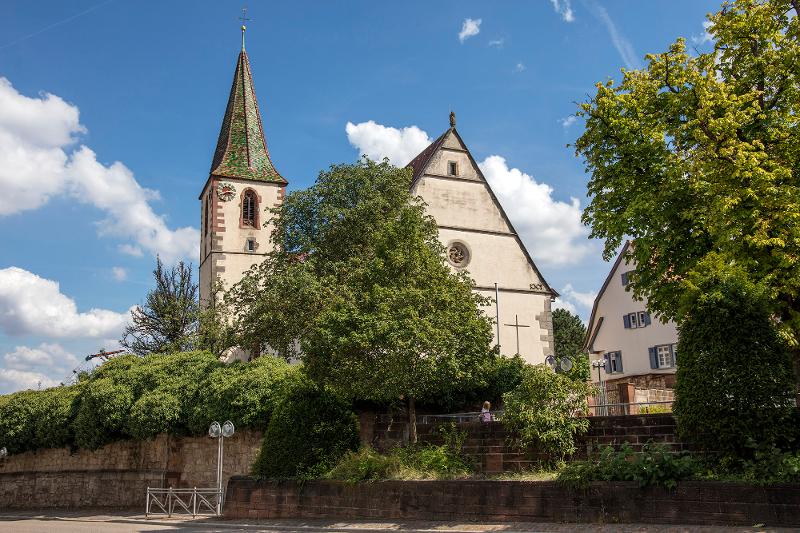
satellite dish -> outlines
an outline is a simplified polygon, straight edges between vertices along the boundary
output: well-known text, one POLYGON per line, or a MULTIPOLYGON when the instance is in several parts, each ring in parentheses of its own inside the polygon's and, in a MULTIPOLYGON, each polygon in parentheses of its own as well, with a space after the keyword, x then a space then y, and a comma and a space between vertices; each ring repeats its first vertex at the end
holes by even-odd
POLYGON ((573 367, 573 362, 571 358, 567 357, 562 357, 559 364, 561 371, 566 372, 570 371, 573 367))
POLYGON ((556 365, 556 360, 554 356, 553 355, 549 355, 545 358, 545 362, 550 368, 555 369, 556 365))

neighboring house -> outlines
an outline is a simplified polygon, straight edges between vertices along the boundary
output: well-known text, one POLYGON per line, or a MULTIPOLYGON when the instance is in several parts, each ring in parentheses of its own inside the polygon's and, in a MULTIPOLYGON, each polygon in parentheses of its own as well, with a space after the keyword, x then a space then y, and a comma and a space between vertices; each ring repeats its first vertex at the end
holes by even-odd
MULTIPOLYGON (((670 389, 674 387, 675 377, 675 359, 678 336, 674 322, 663 323, 651 315, 647 308, 647 301, 635 301, 632 293, 626 290, 628 283, 628 273, 636 269, 634 259, 625 257, 632 244, 629 240, 622 249, 595 300, 588 327, 586 347, 592 360, 605 360, 604 369, 600 370, 600 378, 609 385, 628 383, 642 389, 670 389)), ((598 369, 592 368, 592 381, 598 382, 598 369)))

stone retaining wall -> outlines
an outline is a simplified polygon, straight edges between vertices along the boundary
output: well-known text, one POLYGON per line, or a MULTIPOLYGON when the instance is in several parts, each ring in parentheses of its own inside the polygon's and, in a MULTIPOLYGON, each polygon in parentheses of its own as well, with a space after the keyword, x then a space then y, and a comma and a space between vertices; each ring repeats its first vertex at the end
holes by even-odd
POLYGON ((224 515, 232 519, 275 519, 298 518, 420 520, 593 522, 613 523, 622 522, 751 526, 759 522, 771 526, 800 526, 800 484, 785 484, 763 487, 734 483, 708 482, 684 482, 674 491, 654 487, 640 488, 635 482, 596 482, 585 490, 569 490, 555 482, 490 481, 393 481, 352 484, 326 481, 304 482, 262 482, 239 476, 230 479, 224 515))
MULTIPOLYGON (((121 508, 144 508, 146 487, 213 487, 216 479, 217 440, 207 437, 190 437, 178 438, 160 434, 155 439, 142 441, 122 441, 113 443, 94 451, 79 449, 72 452, 69 448, 49 449, 14 455, 0 461, 0 508, 79 508, 98 507, 121 508)), ((241 430, 225 440, 223 468, 224 482, 231 476, 248 474, 260 448, 262 432, 241 430)))
MULTIPOLYGON (((145 487, 210 487, 214 485, 217 450, 216 440, 206 437, 178 438, 160 434, 153 440, 116 442, 94 451, 85 450, 51 449, 14 455, 0 462, 0 508, 36 508, 117 507, 138 508, 143 504, 145 487), (109 486, 108 492, 98 487, 109 486)), ((590 418, 590 431, 578 441, 579 455, 584 456, 603 444, 620 447, 625 441, 638 450, 648 440, 664 443, 674 450, 685 448, 675 437, 675 422, 670 414, 590 418)), ((488 474, 529 469, 541 454, 523 453, 509 445, 509 436, 501 423, 472 423, 459 425, 468 434, 462 450, 472 458, 479 471, 488 474)), ((262 432, 239 430, 232 438, 226 439, 223 470, 226 481, 232 475, 248 475, 260 448, 262 432)), ((384 449, 399 442, 404 428, 396 423, 391 430, 370 424, 370 418, 362 416, 362 440, 384 449)), ((442 438, 435 425, 419 425, 418 430, 421 442, 440 443, 442 438)))

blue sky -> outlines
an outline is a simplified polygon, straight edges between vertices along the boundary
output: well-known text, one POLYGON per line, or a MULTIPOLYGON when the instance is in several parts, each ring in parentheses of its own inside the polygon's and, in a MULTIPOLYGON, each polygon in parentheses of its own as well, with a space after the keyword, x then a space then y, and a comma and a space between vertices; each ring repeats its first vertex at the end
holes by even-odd
MULTIPOLYGON (((240 3, 213 1, 134 2, 129 0, 35 2, 6 0, 0 10, 0 179, 5 198, 0 200, 0 392, 60 381, 83 356, 101 347, 112 348, 129 308, 142 301, 150 285, 154 254, 197 261, 195 236, 199 221, 198 193, 206 180, 240 45, 240 3)), ((360 153, 389 157, 398 164, 448 127, 448 110, 455 109, 460 133, 483 168, 548 282, 565 296, 562 304, 587 317, 592 296, 608 273, 597 242, 589 242, 577 219, 586 202, 584 169, 567 144, 580 135, 582 124, 569 118, 597 81, 619 77, 620 68, 641 67, 645 53, 662 51, 679 35, 707 51, 702 22, 706 14, 719 8, 716 1, 539 0, 507 2, 429 1, 395 2, 250 2, 247 46, 272 159, 293 190, 310 186, 319 171, 334 162, 353 162, 360 153)))

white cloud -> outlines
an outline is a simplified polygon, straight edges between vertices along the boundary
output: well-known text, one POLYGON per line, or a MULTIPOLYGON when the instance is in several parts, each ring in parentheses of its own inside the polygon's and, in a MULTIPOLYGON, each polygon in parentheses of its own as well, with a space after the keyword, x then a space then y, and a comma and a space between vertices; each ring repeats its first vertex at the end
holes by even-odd
POLYGON ((634 50, 632 44, 621 34, 605 8, 594 1, 588 4, 594 16, 604 24, 610 36, 613 45, 616 49, 628 69, 641 69, 641 62, 639 57, 634 50))
POLYGON ((591 309, 597 296, 597 291, 579 292, 575 290, 572 284, 568 283, 560 292, 562 297, 570 300, 576 303, 577 305, 586 309, 591 309))
POLYGON ((495 48, 501 49, 504 47, 505 39, 503 38, 499 38, 501 39, 491 40, 488 42, 488 46, 493 47, 497 47, 495 48))
POLYGON ((120 334, 129 317, 129 312, 120 313, 103 309, 92 309, 79 313, 75 301, 61 293, 58 282, 42 278, 32 273, 17 267, 0 269, 0 331, 8 335, 17 336, 31 334, 52 337, 112 337, 120 334))
POLYGON ((703 25, 704 33, 698 36, 692 36, 691 39, 694 44, 699 45, 705 44, 713 41, 713 36, 709 33, 709 29, 712 25, 712 21, 704 20, 703 25))
POLYGON ((113 278, 117 281, 126 281, 128 273, 126 269, 122 267, 114 266, 111 271, 113 278))
POLYGON ((589 231, 581 222, 581 207, 578 199, 572 197, 569 203, 553 199, 553 188, 545 183, 539 183, 531 176, 516 168, 509 168, 504 157, 493 155, 478 164, 522 239, 530 249, 531 253, 538 263, 552 265, 576 264, 592 250, 587 239, 589 231))
POLYGON ((575 20, 574 13, 572 9, 570 0, 550 0, 552 5, 554 9, 562 18, 566 22, 572 22, 575 20))
POLYGON ((569 116, 561 119, 559 119, 559 123, 565 128, 568 128, 577 122, 577 118, 574 114, 569 116))
POLYGON ((482 19, 474 19, 468 18, 463 21, 461 32, 459 32, 458 37, 459 41, 463 44, 465 40, 469 38, 479 34, 480 30, 480 26, 482 22, 482 19))
POLYGON ((141 248, 128 244, 122 244, 118 246, 118 252, 135 257, 143 257, 143 252, 141 248))
POLYGON ((5 393, 17 390, 43 388, 51 387, 59 384, 61 380, 65 379, 79 363, 79 359, 58 344, 43 343, 37 347, 17 346, 12 352, 6 353, 3 357, 3 366, 0 370, 0 393, 5 393))
MULTIPOLYGON (((508 168, 506 161, 502 156, 494 155, 485 159, 479 166, 523 240, 538 263, 552 265, 563 265, 577 263, 593 250, 587 238, 589 231, 581 222, 581 208, 579 200, 571 198, 569 203, 553 199, 553 188, 546 184, 537 182, 529 175, 515 168, 508 168)), ((348 122, 346 129, 350 143, 362 153, 374 159, 389 157, 393 164, 403 166, 432 142, 426 132, 414 126, 400 129, 384 126, 371 121, 355 125, 348 122)))
POLYGON ((432 142, 424 131, 415 126, 406 127, 399 129, 378 124, 371 120, 357 124, 348 122, 345 128, 349 143, 358 149, 362 155, 366 155, 374 160, 380 160, 386 157, 396 166, 404 166, 428 146, 432 142))
POLYGON ((526 70, 526 66, 521 62, 518 62, 515 67, 514 70, 514 72, 522 72, 526 70))
POLYGON ((574 304, 568 301, 565 301, 560 297, 556 298, 551 307, 551 310, 564 309, 570 312, 570 313, 577 314, 576 308, 574 304))
POLYGON ((79 121, 79 109, 54 95, 45 94, 32 98, 20 94, 6 78, 0 77, 0 185, 4 193, 0 196, 0 216, 6 216, 41 207, 53 196, 67 194, 106 213, 107 218, 98 225, 100 234, 135 241, 124 246, 141 249, 160 255, 168 262, 185 257, 196 257, 199 241, 199 231, 189 226, 170 231, 164 217, 155 214, 148 202, 159 198, 158 192, 146 189, 140 186, 129 169, 119 162, 107 166, 98 162, 95 153, 86 146, 72 148, 79 134, 86 131, 79 121))

